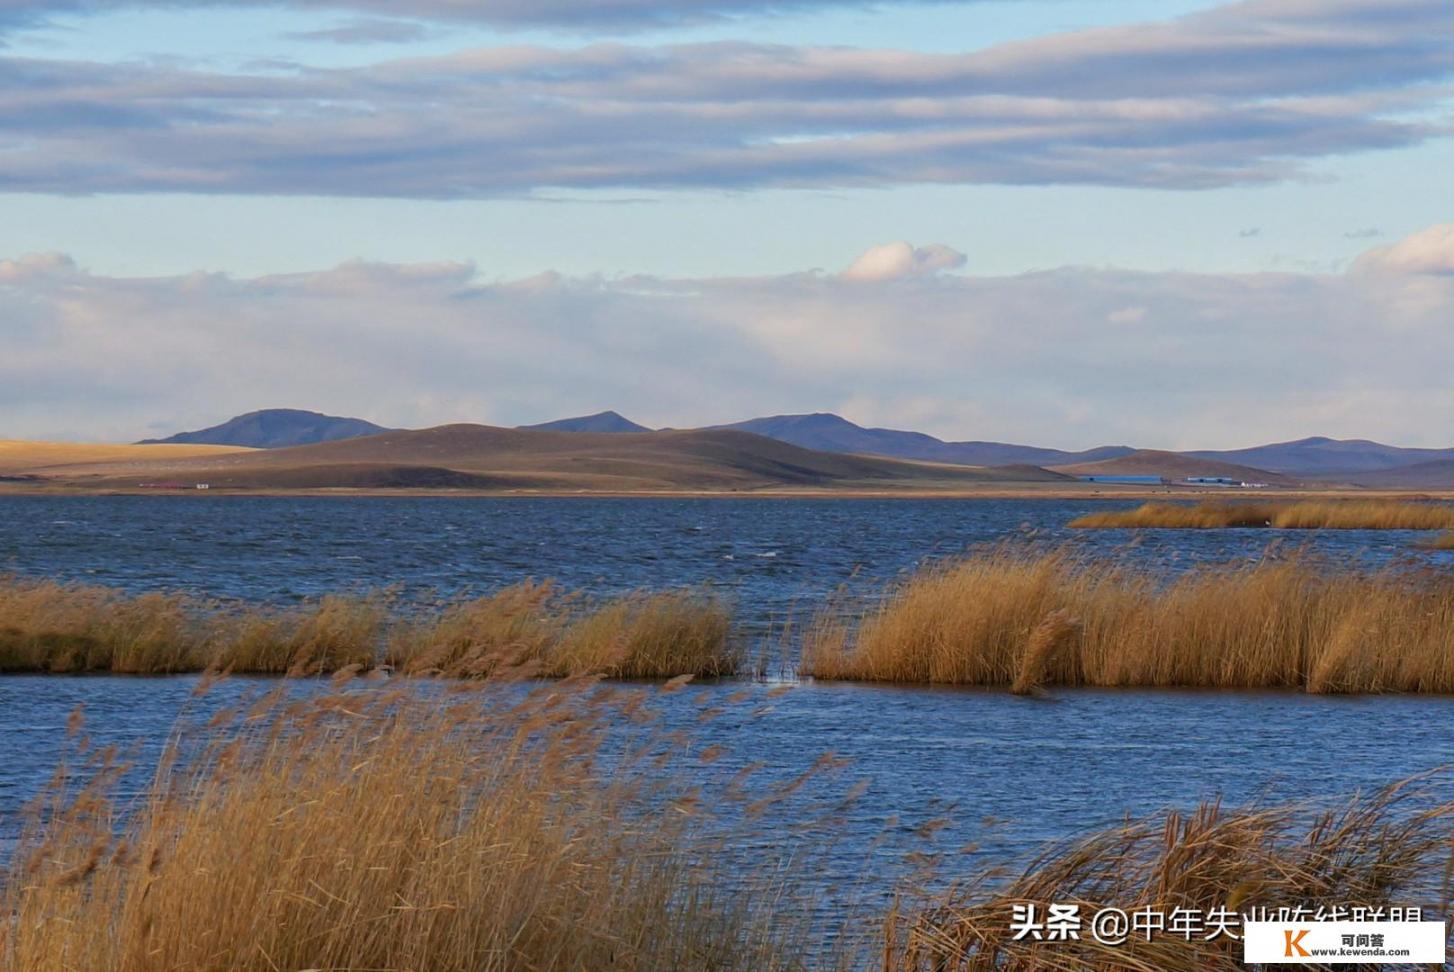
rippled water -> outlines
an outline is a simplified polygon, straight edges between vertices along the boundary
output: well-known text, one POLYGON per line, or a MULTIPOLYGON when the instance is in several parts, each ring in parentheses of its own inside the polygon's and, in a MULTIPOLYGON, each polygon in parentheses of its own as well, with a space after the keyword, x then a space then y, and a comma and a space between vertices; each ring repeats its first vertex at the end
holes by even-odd
MULTIPOLYGON (((893 575, 923 560, 1002 540, 1049 545, 1068 543, 1171 571, 1190 563, 1257 557, 1271 541, 1303 543, 1332 563, 1383 564, 1406 558, 1446 570, 1450 556, 1414 550, 1415 533, 1350 531, 1278 536, 1270 531, 1144 532, 1132 546, 1120 531, 1074 533, 1063 525, 1096 501, 1008 500, 859 501, 523 499, 310 499, 199 497, 0 498, 0 571, 103 583, 133 590, 180 589, 221 596, 283 601, 327 591, 397 586, 411 595, 491 590, 527 576, 558 578, 569 586, 599 592, 707 584, 730 594, 747 626, 760 626, 845 584, 893 575)), ((842 790, 851 779, 868 778, 870 787, 852 810, 833 868, 850 875, 892 816, 904 831, 951 808, 956 823, 939 838, 946 848, 977 840, 987 860, 1022 860, 1039 841, 1220 793, 1230 801, 1343 796, 1454 761, 1454 700, 1442 698, 1324 698, 1282 693, 1064 691, 1045 701, 975 690, 804 684, 767 703, 767 686, 752 686, 753 700, 702 726, 695 719, 700 706, 743 686, 700 686, 661 700, 668 718, 730 748, 738 762, 763 761, 767 778, 790 779, 829 750, 852 760, 846 774, 814 785, 842 790)), ((41 786, 63 751, 66 715, 83 702, 93 740, 139 746, 139 765, 153 759, 185 705, 204 706, 255 683, 240 679, 220 695, 189 704, 193 679, 57 678, 0 676, 0 833, 13 832, 16 809, 41 786)))
POLYGON ((252 599, 286 600, 323 592, 398 585, 412 592, 487 591, 529 576, 558 578, 569 586, 601 591, 711 584, 738 594, 741 608, 749 613, 820 595, 855 577, 881 579, 929 558, 1001 541, 1070 544, 1170 569, 1190 563, 1256 557, 1272 542, 1305 545, 1337 561, 1382 563, 1405 556, 1454 566, 1454 554, 1416 551, 1417 533, 1406 531, 1071 531, 1065 525, 1081 513, 1135 503, 1091 500, 855 500, 515 498, 0 497, 0 570, 118 585, 132 590, 181 589, 252 599))

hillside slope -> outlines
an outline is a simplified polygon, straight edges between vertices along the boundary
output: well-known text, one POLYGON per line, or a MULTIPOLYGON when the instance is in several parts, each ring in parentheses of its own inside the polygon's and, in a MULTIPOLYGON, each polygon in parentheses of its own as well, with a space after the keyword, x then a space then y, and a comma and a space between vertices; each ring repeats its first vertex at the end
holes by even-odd
POLYGON ((1454 489, 1454 458, 1415 464, 1390 469, 1350 474, 1336 478, 1364 487, 1389 489, 1454 489))
POLYGON ((203 445, 80 443, 13 440, 0 440, 0 477, 29 478, 68 474, 75 470, 105 465, 119 468, 159 463, 178 463, 194 459, 233 455, 248 451, 234 447, 203 445))

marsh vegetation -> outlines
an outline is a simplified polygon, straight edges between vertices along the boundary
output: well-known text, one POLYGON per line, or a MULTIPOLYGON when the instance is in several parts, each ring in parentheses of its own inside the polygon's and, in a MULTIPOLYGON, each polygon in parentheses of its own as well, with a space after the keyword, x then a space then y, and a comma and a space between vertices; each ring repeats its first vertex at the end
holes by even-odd
POLYGON ((955 855, 911 855, 892 895, 823 899, 812 853, 801 853, 768 809, 789 806, 798 781, 761 789, 741 785, 742 774, 702 775, 720 753, 653 727, 654 689, 619 690, 583 678, 538 685, 490 679, 448 683, 357 684, 344 675, 321 692, 301 697, 278 688, 176 735, 157 774, 139 798, 129 795, 118 755, 89 745, 83 713, 70 722, 72 759, 36 799, 0 873, 0 966, 15 972, 154 972, 165 969, 270 972, 277 969, 410 969, 422 972, 653 970, 1163 970, 1240 968, 1240 949, 1230 940, 1188 941, 1172 936, 1117 947, 1013 940, 1008 924, 1014 904, 1075 903, 1083 907, 1223 909, 1331 905, 1422 905, 1430 916, 1446 914, 1453 810, 1414 784, 1332 806, 1223 808, 1214 802, 1076 836, 1013 869, 955 855))
POLYGON ((1454 530, 1454 506, 1405 499, 1321 499, 1317 500, 1246 502, 1213 500, 1192 504, 1149 502, 1133 509, 1087 514, 1072 520, 1069 526, 1080 529, 1216 529, 1239 528, 1373 530, 1454 530))

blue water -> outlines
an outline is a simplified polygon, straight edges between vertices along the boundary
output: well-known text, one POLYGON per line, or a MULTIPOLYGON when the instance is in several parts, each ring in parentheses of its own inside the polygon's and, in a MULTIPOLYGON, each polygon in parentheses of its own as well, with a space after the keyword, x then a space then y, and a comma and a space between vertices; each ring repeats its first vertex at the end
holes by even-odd
MULTIPOLYGON (((142 591, 165 589, 281 603, 328 591, 395 587, 412 599, 491 590, 533 575, 594 592, 707 585, 730 597, 745 628, 760 631, 840 587, 893 576, 926 560, 996 543, 1060 545, 1140 562, 1155 570, 1259 557, 1270 543, 1296 544, 1330 564, 1378 566, 1399 562, 1449 569, 1451 557, 1414 549, 1418 534, 1396 532, 1146 531, 1133 540, 1121 531, 1069 532, 1066 521, 1104 502, 1049 500, 709 500, 134 497, 0 497, 0 572, 78 580, 142 591)), ((849 812, 830 877, 862 873, 875 838, 949 813, 955 822, 937 838, 946 849, 974 841, 987 861, 1024 861, 1040 843, 1139 814, 1219 795, 1232 802, 1341 797, 1454 762, 1454 698, 1322 698, 1283 693, 1062 691, 1043 701, 978 690, 803 684, 769 701, 770 685, 750 685, 751 699, 703 725, 699 708, 744 688, 740 683, 698 687, 658 700, 667 718, 732 751, 725 767, 762 760, 765 781, 791 779, 829 750, 849 760, 848 769, 814 784, 825 801, 859 778, 870 784, 849 812)), ((37 793, 65 750, 64 725, 72 708, 84 703, 91 739, 134 749, 140 768, 154 761, 181 711, 208 707, 257 683, 240 680, 201 700, 192 700, 193 679, 0 677, 0 838, 14 833, 19 806, 37 793)))
POLYGON ((738 596, 739 608, 749 616, 824 594, 845 583, 890 577, 923 561, 998 542, 1072 546, 1168 569, 1204 561, 1221 562, 1258 557, 1269 545, 1304 546, 1336 563, 1382 564, 1403 559, 1454 567, 1454 554, 1417 551, 1421 534, 1409 531, 1072 531, 1065 524, 1082 513, 1135 503, 1091 500, 852 500, 527 498, 27 497, 0 495, 0 571, 115 585, 133 591, 176 589, 255 600, 285 601, 326 592, 397 587, 415 595, 489 591, 527 577, 554 577, 570 587, 602 592, 706 584, 738 596))

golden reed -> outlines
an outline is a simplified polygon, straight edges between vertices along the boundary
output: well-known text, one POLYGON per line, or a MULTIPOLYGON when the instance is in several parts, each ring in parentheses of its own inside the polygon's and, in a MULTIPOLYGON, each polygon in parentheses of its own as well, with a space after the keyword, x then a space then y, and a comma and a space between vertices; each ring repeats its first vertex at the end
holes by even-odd
POLYGON ((0 582, 0 672, 163 674, 215 670, 239 673, 306 675, 373 668, 382 661, 409 674, 481 677, 504 671, 558 677, 590 673, 629 678, 713 677, 734 674, 741 659, 729 637, 730 613, 718 599, 691 592, 633 594, 597 602, 562 593, 549 583, 525 582, 488 597, 453 601, 434 614, 420 617, 394 611, 388 596, 328 596, 295 608, 225 606, 181 595, 151 594, 129 597, 108 588, 9 578, 0 582))
POLYGON ((1131 822, 1048 850, 1017 875, 983 874, 945 892, 905 896, 886 921, 883 969, 904 972, 1235 972, 1245 969, 1241 940, 1212 931, 1204 916, 1304 906, 1308 909, 1422 907, 1426 919, 1447 921, 1454 835, 1454 804, 1433 804, 1415 780, 1321 811, 1295 806, 1230 811, 1210 801, 1193 812, 1131 822), (1101 944, 1088 928, 1092 917, 1103 908, 1117 908, 1129 915, 1146 908, 1169 917, 1178 907, 1201 921, 1201 929, 1188 937, 1167 931, 1148 940, 1134 934, 1121 945, 1101 944), (1042 921, 1049 903, 1078 906, 1086 930, 1074 941, 1036 941, 1032 936, 1015 939, 1009 920, 1016 906, 1035 906, 1042 921))
POLYGON ((1226 971, 1242 968, 1237 942, 1175 937, 1102 948, 1087 934, 1075 942, 1015 941, 1009 924, 1014 905, 1078 904, 1087 918, 1102 906, 1133 910, 1421 905, 1431 917, 1447 917, 1454 806, 1433 804, 1418 788, 1397 787, 1319 814, 1302 807, 1225 811, 1217 804, 1120 826, 1049 849, 1018 873, 972 861, 962 882, 944 872, 918 872, 901 883, 892 904, 849 905, 840 930, 823 935, 811 858, 774 851, 786 834, 762 834, 761 803, 790 800, 797 780, 768 791, 704 783, 695 767, 716 757, 661 732, 621 736, 649 723, 650 691, 609 690, 581 679, 535 687, 497 682, 351 684, 342 676, 323 694, 291 700, 286 686, 211 720, 202 737, 180 731, 142 799, 131 798, 114 754, 90 751, 79 711, 69 727, 85 772, 61 765, 0 870, 0 967, 9 972, 274 972, 278 970, 411 970, 415 972, 724 972, 879 969, 885 972, 1226 971), (729 803, 740 810, 724 829, 701 825, 729 803))
POLYGON ((1002 686, 1026 693, 1041 685, 1298 689, 1318 693, 1387 692, 1454 693, 1454 578, 1432 574, 1320 572, 1296 556, 1239 567, 1200 567, 1162 583, 1137 570, 1100 562, 1080 563, 1064 551, 1036 555, 1002 549, 963 560, 933 565, 891 586, 881 597, 828 605, 804 630, 800 673, 815 678, 1002 686))
POLYGON ((1454 506, 1407 500, 1315 500, 1249 503, 1245 502, 1206 501, 1193 505, 1151 501, 1133 509, 1090 514, 1074 519, 1069 525, 1074 528, 1101 529, 1151 528, 1166 529, 1214 529, 1237 528, 1394 530, 1454 530, 1454 506))
POLYGON ((763 861, 761 872, 723 876, 720 840, 697 826, 708 810, 694 787, 659 773, 660 746, 601 754, 606 736, 630 725, 631 703, 616 703, 585 683, 525 691, 517 684, 485 692, 465 682, 431 694, 412 681, 409 689, 361 686, 290 704, 283 691, 212 723, 210 746, 173 748, 144 801, 123 819, 115 795, 120 769, 102 757, 92 764, 93 782, 68 794, 64 767, 34 810, 30 825, 0 872, 0 966, 8 972, 273 972, 280 969, 487 972, 513 970, 771 970, 800 968, 804 939, 778 862, 763 861))

